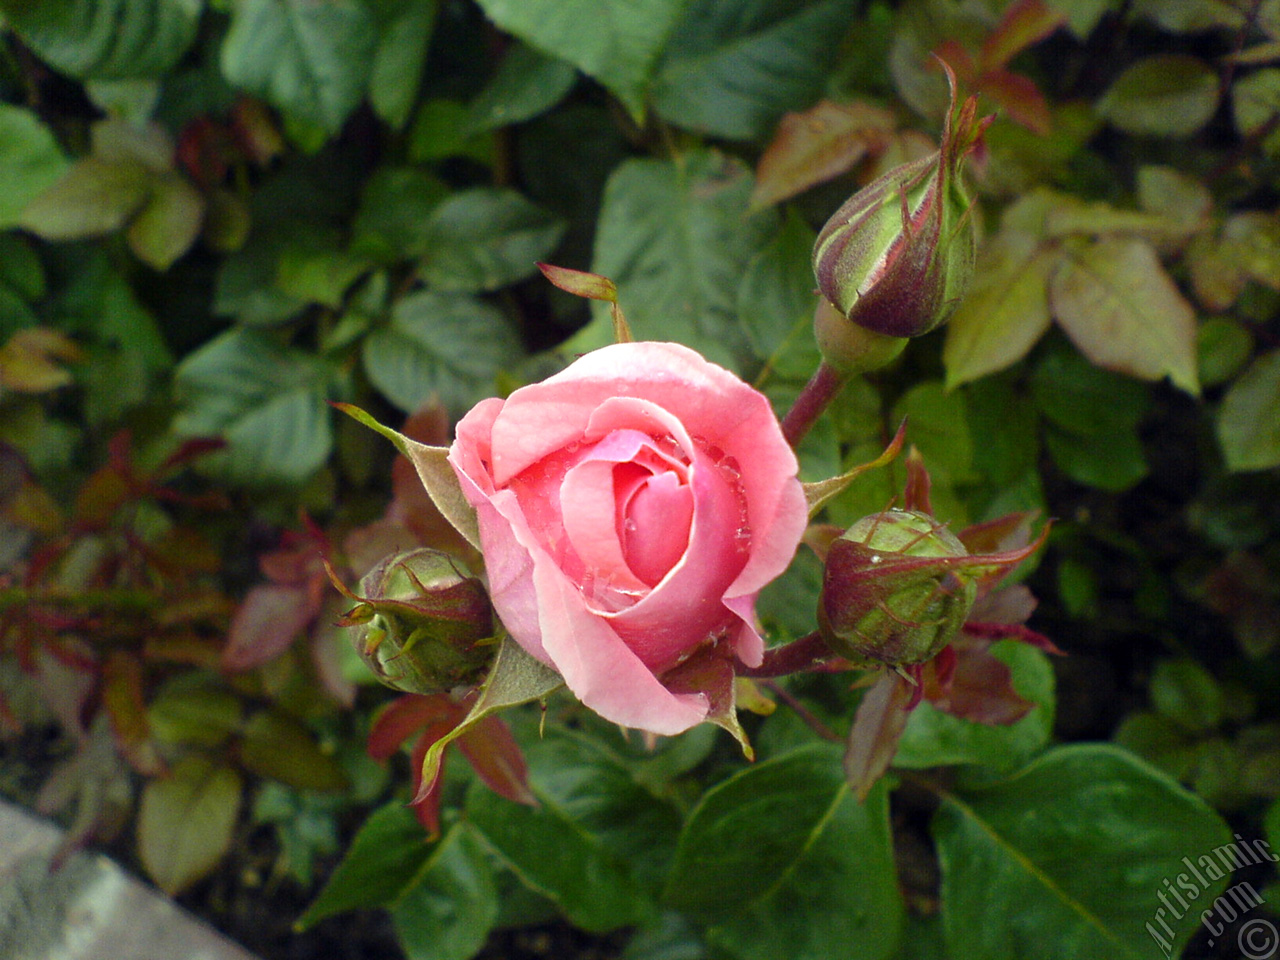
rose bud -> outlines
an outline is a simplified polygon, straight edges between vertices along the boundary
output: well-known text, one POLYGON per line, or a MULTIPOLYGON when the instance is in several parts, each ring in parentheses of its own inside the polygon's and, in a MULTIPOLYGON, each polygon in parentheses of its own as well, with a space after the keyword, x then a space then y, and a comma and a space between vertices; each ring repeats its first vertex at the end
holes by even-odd
POLYGON ((359 602, 341 621, 344 625, 361 627, 353 642, 357 652, 381 682, 395 689, 426 695, 477 682, 495 654, 493 615, 482 581, 462 575, 449 555, 425 547, 385 558, 361 580, 359 602))
MULTIPOLYGON (((976 98, 967 99, 953 123, 955 83, 949 69, 953 106, 948 112, 940 149, 932 155, 897 166, 856 193, 829 220, 815 242, 813 262, 820 292, 853 324, 890 337, 918 337, 945 322, 959 302, 972 275, 977 236, 971 201, 959 176, 963 159, 977 147, 990 118, 976 119, 976 98)), ((827 360, 838 366, 839 352, 827 360)))
POLYGON ((934 656, 958 635, 977 597, 977 578, 971 569, 973 562, 962 543, 930 516, 921 512, 892 509, 861 519, 831 544, 827 556, 817 618, 822 635, 833 651, 846 659, 878 661, 893 666, 923 662, 934 656))

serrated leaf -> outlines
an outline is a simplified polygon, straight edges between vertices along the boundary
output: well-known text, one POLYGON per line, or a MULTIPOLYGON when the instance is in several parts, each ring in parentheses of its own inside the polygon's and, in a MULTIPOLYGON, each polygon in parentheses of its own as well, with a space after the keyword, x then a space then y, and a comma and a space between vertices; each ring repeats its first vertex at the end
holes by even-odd
POLYGON ((273 339, 257 331, 240 327, 231 329, 187 356, 175 373, 175 392, 180 408, 172 427, 180 436, 220 436, 227 442, 224 449, 202 460, 202 467, 225 474, 232 481, 249 483, 300 482, 323 463, 329 453, 333 437, 325 397, 328 373, 324 364, 308 354, 279 346, 273 339))
POLYGON ((324 4, 303 0, 243 0, 233 7, 231 24, 221 49, 221 66, 230 84, 262 97, 289 115, 334 135, 363 98, 377 43, 376 27, 369 9, 357 0, 328 0, 324 4))
POLYGON ((1097 113, 1127 133, 1177 138, 1188 137, 1207 123, 1217 108, 1219 97, 1218 74, 1200 59, 1186 54, 1156 54, 1137 61, 1121 74, 1096 104, 1097 113))
POLYGON ((1108 237, 1081 249, 1069 249, 1050 280, 1050 299, 1054 314, 1067 335, 1090 360, 1101 367, 1148 380, 1158 380, 1167 375, 1175 385, 1196 396, 1199 392, 1196 362, 1195 312, 1163 269, 1155 250, 1145 241, 1131 237, 1108 237))
POLYGON ((845 784, 838 750, 825 746, 804 748, 752 766, 707 790, 687 819, 664 895, 669 904, 710 924, 712 940, 729 948, 732 955, 758 960, 781 956, 818 960, 831 957, 874 958, 892 956, 902 920, 902 906, 896 885, 887 821, 887 790, 877 786, 864 805, 857 802, 845 784))
MULTIPOLYGON (((679 162, 636 160, 624 162, 609 179, 600 213, 592 271, 614 280, 627 307, 628 318, 637 338, 678 341, 731 368, 739 367, 750 354, 737 314, 738 288, 750 258, 773 236, 779 220, 770 210, 753 216, 745 215, 752 177, 742 163, 712 151, 697 151, 684 155, 679 162)), ((612 323, 606 306, 594 311, 594 321, 562 347, 568 353, 586 352, 612 342, 612 323)))
POLYGON ((477 293, 495 290, 525 278, 536 271, 538 262, 549 256, 559 242, 565 228, 563 223, 513 190, 486 188, 475 188, 453 194, 436 206, 424 228, 424 257, 419 269, 421 278, 438 291, 477 293))
POLYGON ((507 369, 522 353, 519 341, 503 315, 493 306, 468 296, 421 290, 400 299, 393 309, 390 327, 373 332, 364 342, 362 356, 364 368, 374 386, 407 414, 436 399, 458 414, 494 391, 494 380, 499 371, 507 369))
POLYGON ((819 96, 835 53, 852 24, 855 3, 848 0, 692 0, 667 44, 654 83, 654 109, 669 122, 715 136, 737 139, 763 138, 784 112, 804 107, 819 96))
POLYGON ((1258 357, 1232 385, 1223 399, 1217 418, 1217 434, 1228 469, 1239 471, 1267 469, 1280 464, 1280 351, 1272 351, 1258 357))
MULTIPOLYGON (((1195 859, 1230 841, 1229 830, 1213 810, 1164 775, 1110 745, 1082 745, 1057 748, 1009 780, 963 795, 947 793, 932 826, 941 859, 943 916, 953 960, 1014 960, 1032 953, 1043 960, 1090 958, 1147 958, 1158 949, 1150 929, 1165 917, 1177 933, 1172 946, 1181 946, 1195 929, 1200 913, 1162 914, 1158 894, 1188 869, 1181 858, 1195 859)), ((1226 882, 1212 879, 1200 892, 1209 903, 1226 882)))
POLYGON ((303 931, 329 916, 353 909, 389 906, 399 899, 413 884, 419 872, 429 859, 434 848, 428 844, 422 827, 408 806, 399 801, 393 801, 372 812, 352 839, 342 859, 319 894, 295 924, 296 929, 303 931))
POLYGON ((408 960, 470 960, 484 944, 499 914, 499 894, 492 866, 486 852, 469 827, 459 824, 442 839, 416 879, 400 896, 390 911, 399 942, 408 960))
POLYGON ((4 177, 5 189, 0 195, 0 227, 7 228, 16 225, 23 209, 64 175, 69 166, 52 132, 42 124, 34 112, 8 104, 0 104, 0 176, 4 177))
POLYGON ((678 824, 677 812, 638 786, 627 769, 590 742, 555 734, 529 748, 531 785, 539 803, 536 809, 503 800, 486 790, 473 789, 467 801, 467 817, 488 843, 530 888, 556 901, 576 925, 598 933, 639 922, 653 909, 645 877, 661 870, 669 854, 678 824))
POLYGON ((203 0, 7 0, 0 0, 0 9, 9 25, 40 58, 62 72, 81 79, 117 79, 159 76, 179 61, 195 38, 203 7, 203 0))
POLYGON ((622 101, 636 120, 643 118, 646 90, 654 62, 686 0, 480 0, 480 7, 496 25, 531 45, 573 64, 603 84, 622 101))
POLYGON ((229 850, 240 808, 242 783, 237 771, 197 755, 192 755, 175 764, 167 777, 150 781, 143 791, 137 823, 139 856, 149 876, 168 894, 175 895, 211 871, 229 850))

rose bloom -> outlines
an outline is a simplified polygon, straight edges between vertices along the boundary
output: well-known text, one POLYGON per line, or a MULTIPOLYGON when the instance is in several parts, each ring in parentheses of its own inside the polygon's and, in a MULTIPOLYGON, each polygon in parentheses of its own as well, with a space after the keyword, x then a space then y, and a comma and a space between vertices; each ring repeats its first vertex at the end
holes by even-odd
POLYGON ((752 666, 760 664, 765 646, 753 623, 757 592, 790 564, 808 519, 796 460, 765 397, 729 372, 679 344, 643 342, 615 344, 585 355, 556 376, 477 405, 460 421, 449 457, 467 499, 475 507, 493 604, 510 636, 534 657, 554 668, 583 703, 611 722, 660 734, 677 734, 705 720, 710 704, 703 693, 674 693, 663 686, 662 675, 710 643, 752 666))

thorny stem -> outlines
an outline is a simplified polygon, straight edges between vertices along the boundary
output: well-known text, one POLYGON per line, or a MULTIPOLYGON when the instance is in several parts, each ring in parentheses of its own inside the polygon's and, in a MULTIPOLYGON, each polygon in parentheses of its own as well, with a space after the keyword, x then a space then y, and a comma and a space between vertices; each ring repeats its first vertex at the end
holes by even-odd
POLYGON ((823 361, 799 395, 794 404, 783 420, 781 426, 784 437, 791 446, 795 448, 827 407, 835 398, 846 383, 847 377, 823 361))
POLYGON ((754 678, 772 678, 810 670, 833 658, 833 654, 817 630, 792 642, 766 650, 762 664, 756 668, 737 663, 736 674, 754 678))

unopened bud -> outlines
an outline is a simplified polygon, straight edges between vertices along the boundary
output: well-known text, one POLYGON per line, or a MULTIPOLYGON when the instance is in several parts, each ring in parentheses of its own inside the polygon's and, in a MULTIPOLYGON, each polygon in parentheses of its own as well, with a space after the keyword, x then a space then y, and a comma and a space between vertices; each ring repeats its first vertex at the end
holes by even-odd
POLYGON ((381 682, 396 689, 421 694, 435 693, 478 682, 495 653, 493 613, 484 586, 478 579, 461 574, 448 554, 424 548, 388 557, 371 570, 361 581, 358 603, 341 622, 359 630, 353 640, 357 652, 381 682))
POLYGON ((831 217, 815 242, 813 263, 820 291, 850 323, 892 337, 918 337, 943 323, 955 309, 972 275, 977 237, 971 201, 959 175, 964 158, 977 146, 988 121, 976 118, 976 99, 969 97, 953 121, 955 88, 954 78, 949 70, 953 101, 947 117, 941 147, 936 153, 895 167, 855 194, 831 217))
POLYGON ((977 597, 976 577, 965 569, 973 565, 963 544, 928 514, 894 509, 861 519, 831 544, 827 557, 818 614, 821 634, 834 652, 849 659, 879 661, 893 666, 924 662, 937 654, 958 635, 977 597))

